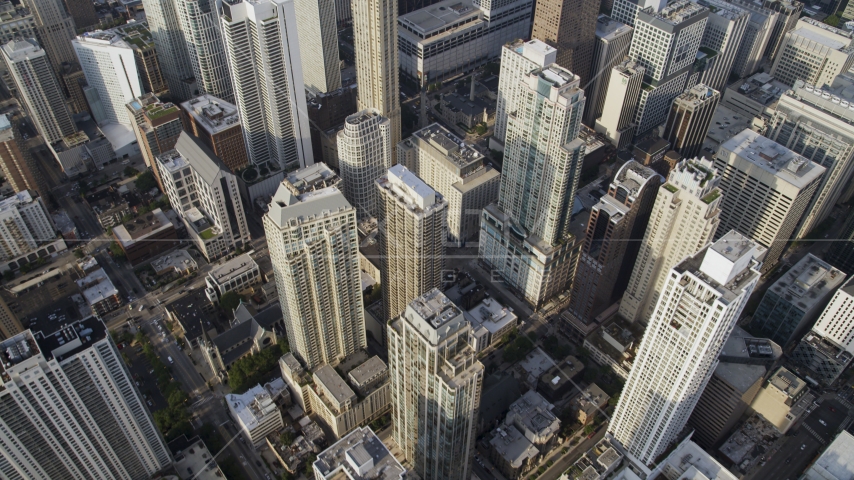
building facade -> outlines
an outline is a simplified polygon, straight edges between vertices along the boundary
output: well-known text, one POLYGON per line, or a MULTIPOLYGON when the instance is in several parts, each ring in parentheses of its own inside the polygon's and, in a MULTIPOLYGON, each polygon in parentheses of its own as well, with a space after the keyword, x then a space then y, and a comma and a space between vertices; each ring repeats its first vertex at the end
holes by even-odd
POLYGON ((175 0, 144 0, 143 4, 150 30, 160 63, 164 79, 174 100, 179 101, 186 101, 194 96, 195 82, 188 49, 181 28, 175 0))
POLYGON ((312 61, 303 63, 303 82, 307 90, 316 93, 327 93, 341 88, 341 74, 338 45, 336 2, 321 0, 296 0, 294 3, 301 55, 312 61))
POLYGON ((521 83, 531 71, 548 66, 556 61, 557 50, 541 41, 534 39, 527 42, 519 40, 506 44, 502 48, 496 114, 493 137, 502 147, 506 139, 507 128, 509 115, 516 111, 522 85, 521 83))
POLYGON ((248 160, 239 113, 236 106, 214 96, 205 94, 191 99, 181 104, 186 129, 204 143, 214 154, 218 156, 233 173, 248 165, 248 160))
POLYGON ((609 87, 612 68, 620 64, 628 53, 632 38, 633 28, 615 20, 601 13, 596 22, 595 41, 593 53, 590 83, 586 90, 589 100, 586 104, 584 119, 584 123, 592 128, 596 121, 603 113, 607 91, 609 87))
POLYGON ((0 115, 0 169, 4 178, 15 192, 30 190, 37 192, 41 198, 48 194, 48 189, 43 176, 35 160, 20 135, 19 131, 13 127, 8 115, 0 115))
MULTIPOLYGON (((207 0, 186 0, 175 2, 176 10, 180 25, 180 30, 183 34, 197 88, 199 94, 210 94, 229 102, 235 101, 229 70, 234 70, 234 66, 229 67, 225 52, 222 28, 219 21, 217 9, 220 3, 207 0)), ((229 6, 230 2, 221 2, 224 13, 229 6)))
POLYGON ((0 260, 9 260, 35 250, 39 246, 53 241, 57 236, 55 226, 44 201, 33 192, 26 190, 0 201, 0 260))
POLYGON ((854 33, 835 28, 810 18, 805 18, 798 21, 794 29, 785 34, 779 53, 770 72, 773 77, 787 85, 793 85, 799 80, 821 87, 832 84, 837 76, 848 71, 854 62, 854 47, 851 42, 854 33))
POLYGON ((26 3, 35 20, 36 26, 36 37, 40 45, 44 48, 54 72, 57 76, 61 75, 63 63, 76 63, 75 52, 69 42, 75 38, 75 26, 72 17, 68 15, 61 0, 27 0, 26 3))
POLYGON ((727 85, 737 54, 743 40, 750 18, 749 12, 731 3, 721 0, 702 0, 700 3, 708 8, 710 12, 701 44, 700 52, 707 63, 707 67, 700 80, 701 83, 719 92, 727 85))
POLYGON ((748 77, 754 74, 759 68, 780 14, 758 3, 747 0, 731 0, 730 3, 748 11, 750 15, 750 19, 748 23, 732 69, 732 73, 742 78, 748 77))
POLYGON ((637 104, 642 88, 645 69, 632 60, 627 59, 612 68, 609 77, 609 82, 606 86, 602 115, 595 122, 595 131, 604 135, 617 149, 622 149, 632 142, 636 128, 635 115, 637 104))
POLYGON ((701 83, 692 87, 674 99, 667 119, 662 137, 671 144, 671 148, 677 152, 684 158, 692 158, 699 155, 713 118, 720 99, 720 93, 707 85, 701 83))
POLYGON ((146 165, 151 169, 161 188, 164 188, 160 176, 160 172, 156 164, 156 157, 174 148, 183 128, 180 111, 178 107, 170 102, 161 102, 159 98, 153 94, 147 94, 133 100, 126 105, 131 123, 131 127, 136 137, 146 165))
POLYGON ((344 192, 349 202, 356 207, 359 221, 373 217, 379 219, 379 192, 374 183, 391 167, 393 159, 392 131, 393 126, 389 118, 384 117, 376 110, 363 110, 347 117, 343 129, 337 134, 338 154, 338 164, 344 184, 344 192))
POLYGON ((597 17, 599 13, 599 6, 595 0, 539 0, 536 6, 531 37, 545 42, 557 48, 557 58, 556 63, 577 75, 581 78, 581 83, 586 86, 596 72, 590 71, 596 46, 597 28, 597 17))

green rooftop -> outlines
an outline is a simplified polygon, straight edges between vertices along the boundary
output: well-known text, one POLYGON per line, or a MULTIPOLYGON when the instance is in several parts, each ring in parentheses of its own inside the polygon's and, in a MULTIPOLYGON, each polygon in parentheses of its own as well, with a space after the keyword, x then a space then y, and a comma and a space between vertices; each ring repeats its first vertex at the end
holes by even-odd
POLYGON ((710 204, 715 200, 720 197, 721 193, 720 194, 720 190, 716 189, 711 192, 705 196, 701 199, 704 203, 709 204, 710 204))
POLYGON ((671 184, 667 183, 662 187, 664 188, 670 192, 672 193, 676 193, 678 190, 679 189, 671 184))
POLYGON ((213 238, 215 235, 212 230, 213 230, 213 226, 199 233, 200 238, 204 239, 202 240, 207 240, 213 238))
POLYGON ((154 103, 156 104, 147 105, 145 108, 145 112, 149 120, 153 121, 159 118, 169 114, 177 112, 179 110, 177 106, 170 104, 154 103))

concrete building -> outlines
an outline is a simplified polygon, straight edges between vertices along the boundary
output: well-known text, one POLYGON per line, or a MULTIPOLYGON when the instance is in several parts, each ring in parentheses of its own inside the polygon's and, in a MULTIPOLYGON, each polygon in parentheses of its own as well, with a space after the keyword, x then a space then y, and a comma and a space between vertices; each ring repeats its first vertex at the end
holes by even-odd
POLYGON ((89 90, 85 90, 94 118, 99 125, 112 124, 131 125, 129 114, 125 105, 144 93, 137 66, 133 48, 117 33, 108 31, 97 31, 78 36, 71 42, 87 81, 89 90))
POLYGON ((772 64, 776 59, 787 33, 794 29, 800 17, 804 7, 804 3, 796 0, 763 0, 763 7, 778 13, 777 19, 773 27, 771 35, 765 52, 765 56, 772 64))
POLYGON ((780 47, 779 55, 774 62, 770 74, 786 85, 793 85, 799 80, 821 87, 831 84, 837 76, 848 71, 854 62, 854 47, 851 42, 854 33, 835 28, 810 18, 805 18, 798 21, 794 29, 787 33, 780 47))
POLYGON ((764 120, 770 119, 779 99, 790 87, 776 80, 767 73, 759 72, 743 80, 732 84, 722 92, 723 96, 721 104, 739 115, 743 115, 748 119, 758 116, 764 120))
POLYGON ((600 198, 598 203, 592 207, 586 230, 579 263, 572 284, 572 291, 568 311, 577 318, 592 320, 621 297, 627 286, 638 255, 657 196, 657 192, 664 179, 651 169, 631 160, 622 166, 609 186, 608 193, 600 198))
POLYGON ((830 300, 836 288, 844 282, 846 274, 819 259, 811 254, 807 254, 768 289, 754 312, 749 328, 753 334, 771 339, 780 345, 785 346, 802 336, 804 332, 812 326, 830 300))
POLYGON ((536 69, 545 67, 555 62, 557 53, 556 49, 539 40, 534 39, 526 42, 519 40, 506 44, 502 48, 496 114, 493 137, 499 144, 499 148, 503 148, 506 137, 509 115, 516 112, 522 87, 522 83, 530 72, 536 69))
POLYGON ((26 38, 36 38, 36 25, 34 17, 28 8, 23 5, 16 5, 7 0, 0 3, 0 44, 5 44, 15 39, 17 37, 26 38))
POLYGON ((263 444, 267 435, 278 430, 284 426, 282 415, 278 406, 275 402, 274 393, 271 393, 270 383, 263 386, 259 384, 251 388, 242 394, 227 394, 224 398, 230 412, 242 434, 257 448, 263 444))
POLYGON ((500 172, 487 165, 482 154, 439 124, 433 124, 416 132, 398 146, 398 162, 406 167, 448 201, 448 235, 447 240, 459 246, 476 237, 479 231, 480 215, 484 207, 497 200, 500 181, 500 172))
MULTIPOLYGON (((534 13, 534 2, 530 0, 506 0, 499 2, 472 0, 443 0, 401 16, 397 20, 397 32, 400 51, 400 68, 403 75, 420 85, 441 81, 470 71, 501 56, 501 46, 517 38, 528 38, 534 13)), ((592 42, 593 29, 589 25, 590 38, 586 39, 588 43, 592 42)), ((533 38, 544 39, 536 35, 536 28, 533 38)))
POLYGON ((25 331, 0 343, 0 348, 6 358, 2 366, 3 388, 0 398, 3 408, 0 414, 7 430, 2 448, 4 457, 8 458, 2 468, 3 475, 12 477, 24 475, 30 478, 78 478, 105 479, 120 475, 126 478, 147 478, 170 466, 173 459, 150 414, 104 324, 100 320, 90 317, 61 328, 56 334, 46 335, 25 331))
POLYGON ((94 315, 100 319, 100 318, 117 309, 124 303, 119 294, 119 292, 103 268, 98 269, 87 273, 85 277, 76 280, 75 282, 78 286, 84 299, 94 315))
POLYGON ((388 324, 389 367, 391 391, 393 439, 417 474, 424 480, 442 479, 461 480, 470 478, 472 457, 474 452, 477 422, 484 370, 468 343, 471 326, 460 309, 452 303, 436 288, 411 301, 403 314, 388 324))
POLYGON ((338 164, 344 184, 343 190, 348 200, 356 208, 359 221, 373 217, 381 219, 379 212, 381 199, 375 183, 392 165, 394 147, 392 140, 393 125, 388 117, 384 117, 376 110, 363 110, 347 117, 344 124, 344 129, 339 132, 337 137, 338 153, 338 164))
POLYGON ((35 20, 36 26, 36 37, 46 52, 51 65, 56 75, 60 75, 62 71, 62 63, 76 63, 75 52, 69 42, 75 37, 75 26, 72 17, 68 15, 61 0, 27 0, 26 3, 35 20))
POLYGON ((674 99, 667 119, 662 137, 671 144, 671 148, 680 154, 684 158, 692 158, 699 155, 721 96, 718 91, 704 84, 700 83, 687 90, 674 99))
POLYGON ((172 205, 183 219, 191 238, 208 260, 219 258, 235 248, 243 248, 251 241, 241 197, 239 193, 236 178, 220 160, 197 138, 184 132, 179 136, 174 149, 156 158, 166 192, 172 205))
POLYGON ((774 426, 781 434, 785 434, 794 423, 803 416, 815 398, 809 391, 805 381, 784 367, 780 367, 764 384, 750 406, 751 410, 759 414, 774 426))
POLYGON ((132 20, 126 24, 108 30, 119 34, 122 38, 132 49, 144 92, 165 94, 168 88, 163 75, 153 39, 146 22, 139 22, 132 20))
POLYGON ((854 272, 854 215, 849 214, 844 220, 836 241, 832 243, 825 256, 826 261, 838 268, 847 272, 854 272))
POLYGON ((290 348, 309 370, 327 363, 334 365, 346 356, 366 346, 363 303, 358 264, 358 245, 355 209, 350 205, 337 187, 331 186, 296 195, 285 181, 273 198, 263 220, 290 348))
POLYGON ((363 427, 355 430, 319 454, 313 465, 314 480, 334 480, 342 478, 368 478, 380 480, 404 480, 406 476, 406 471, 383 443, 374 433, 370 427, 363 427))
POLYGON ((803 475, 804 480, 838 480, 854 476, 854 463, 851 461, 849 453, 854 447, 854 436, 843 429, 836 437, 827 448, 807 470, 803 475))
POLYGON ((676 446, 674 450, 649 473, 646 478, 668 478, 722 480, 735 480, 739 478, 727 469, 713 456, 694 443, 689 436, 676 446))
POLYGON ((597 119, 603 114, 607 92, 609 88, 612 68, 620 64, 628 53, 632 38, 633 28, 610 18, 606 15, 600 14, 596 22, 595 41, 593 53, 590 85, 585 89, 589 100, 586 104, 584 119, 584 123, 589 126, 594 126, 597 119))
POLYGON ((606 407, 610 398, 603 390, 594 383, 591 383, 582 390, 580 394, 571 401, 570 407, 573 411, 578 422, 584 425, 592 423, 596 415, 606 407))
POLYGON ((185 340, 193 348, 200 346, 204 332, 213 328, 212 324, 205 318, 216 315, 216 310, 201 289, 182 296, 165 306, 166 318, 180 326, 185 340))
POLYGON ((389 135, 392 152, 390 158, 396 158, 395 148, 401 140, 401 111, 399 93, 399 59, 397 13, 394 0, 379 0, 372 2, 356 2, 352 5, 353 43, 355 52, 356 78, 358 86, 357 111, 371 109, 389 120, 389 135))
POLYGON ((46 53, 34 39, 17 39, 4 44, 1 49, 4 62, 17 90, 18 94, 36 129, 47 144, 58 141, 64 137, 76 133, 77 129, 66 107, 63 94, 54 72, 51 68, 46 53))
POLYGON ((260 168, 293 170, 311 165, 314 161, 311 146, 300 53, 298 48, 297 19, 293 2, 285 0, 263 0, 223 5, 223 36, 231 72, 235 101, 239 111, 250 162, 260 168))
POLYGON ((763 262, 762 271, 767 272, 776 264, 786 244, 793 234, 810 200, 820 184, 825 168, 814 163, 777 143, 750 130, 745 130, 722 144, 716 156, 714 167, 722 176, 720 187, 723 194, 721 205, 721 222, 716 234, 716 238, 733 229, 739 231, 769 250, 763 262))
POLYGON ((596 72, 590 72, 593 59, 596 40, 597 18, 599 11, 599 6, 595 0, 539 0, 536 5, 531 36, 557 48, 557 64, 579 76, 582 84, 586 86, 596 72))
MULTIPOLYGON (((613 372, 625 380, 627 379, 637 356, 637 350, 644 333, 644 329, 640 323, 629 323, 619 316, 614 316, 604 322, 600 327, 583 337, 583 346, 591 352, 591 359, 599 365, 610 367, 613 372)), ((590 321, 586 326, 595 328, 598 322, 590 321)))
POLYGON ((584 153, 584 142, 578 138, 585 98, 578 76, 556 65, 531 71, 520 83, 515 114, 510 114, 498 203, 485 207, 481 222, 479 257, 483 260, 529 303, 538 306, 565 289, 575 267, 576 237, 570 233, 571 205, 576 191, 584 153), (535 157, 542 160, 531 161, 535 157))
POLYGON ((6 300, 0 297, 0 336, 0 340, 4 340, 12 337, 24 331, 24 328, 15 314, 11 310, 6 300))
POLYGON ((606 87, 603 107, 601 116, 595 122, 595 131, 604 135, 618 149, 622 149, 632 142, 636 128, 635 115, 644 77, 645 68, 641 66, 632 60, 626 59, 613 67, 609 75, 609 82, 606 87))
POLYGON ((749 12, 750 18, 733 66, 732 73, 742 78, 751 76, 758 70, 780 14, 768 8, 763 7, 760 3, 749 0, 730 0, 729 2, 749 12))
POLYGON ((617 0, 609 1, 605 4, 612 7, 611 18, 630 26, 634 27, 637 17, 637 13, 641 10, 651 8, 653 12, 658 12, 668 4, 663 0, 617 0))
MULTIPOLYGON (((236 102, 230 72, 234 72, 236 66, 230 65, 224 45, 224 28, 220 23, 219 13, 220 2, 211 2, 207 0, 186 0, 175 2, 180 29, 183 34, 196 84, 196 90, 193 94, 209 94, 229 102, 236 102)), ((232 2, 222 2, 223 14, 227 14, 232 2)), ((241 52, 246 58, 252 58, 246 55, 249 50, 241 52)))
POLYGON ((161 188, 164 188, 157 165, 156 157, 174 148, 183 128, 179 107, 169 102, 161 102, 156 95, 149 93, 134 99, 126 105, 131 123, 131 127, 135 135, 146 165, 151 169, 161 188))
POLYGON ((344 128, 346 117, 356 113, 357 85, 353 82, 347 86, 327 93, 320 93, 308 96, 307 103, 312 149, 317 159, 334 168, 338 169, 337 132, 344 128))
POLYGON ((223 473, 205 444, 198 436, 188 439, 184 435, 168 443, 169 447, 175 460, 173 465, 181 480, 218 480, 225 477, 223 473))
POLYGON ((485 298, 466 312, 466 316, 472 325, 472 334, 471 345, 474 350, 479 353, 500 341, 518 325, 518 318, 511 308, 502 305, 492 298, 485 298))
POLYGON ((383 228, 379 228, 378 243, 381 260, 380 270, 383 283, 383 317, 386 322, 402 314, 411 300, 431 290, 442 286, 442 277, 445 267, 445 242, 447 235, 448 201, 405 167, 399 164, 389 168, 387 174, 377 180, 375 186, 379 192, 378 217, 383 221, 383 228))
POLYGON ((159 208, 112 228, 112 234, 116 241, 122 249, 129 263, 134 266, 144 263, 179 245, 178 239, 175 227, 159 208))
POLYGON ((55 227, 43 199, 39 197, 32 191, 26 190, 0 201, 0 261, 7 261, 37 249, 41 245, 52 242, 57 236, 55 227))
POLYGON ((194 96, 195 84, 189 53, 181 28, 175 0, 144 0, 143 4, 152 38, 159 58, 164 79, 175 102, 188 100, 194 96))
POLYGON ((719 223, 721 191, 718 187, 720 177, 710 161, 702 157, 691 160, 683 160, 671 171, 667 182, 658 192, 627 288, 620 303, 619 312, 626 320, 647 324, 658 302, 671 268, 683 259, 698 251, 712 240, 719 223))
POLYGON ((710 62, 700 79, 700 83, 719 92, 726 86, 749 22, 750 16, 748 11, 724 0, 703 0, 698 3, 709 9, 709 16, 698 56, 703 55, 702 61, 710 62))
POLYGON ((491 435, 489 456, 491 461, 506 478, 518 479, 535 467, 538 460, 554 446, 561 422, 551 410, 555 407, 534 390, 529 390, 520 398, 511 404, 503 423, 493 431, 491 435))
POLYGON ((216 302, 225 294, 232 291, 241 294, 251 290, 254 286, 259 285, 262 281, 260 268, 248 253, 246 253, 235 257, 222 264, 217 266, 211 270, 205 278, 205 282, 210 297, 213 302, 216 302))
POLYGON ((294 4, 300 49, 302 56, 312 61, 305 62, 302 66, 303 83, 306 90, 315 93, 328 93, 341 88, 341 70, 339 57, 336 6, 336 2, 325 0, 295 0, 294 4))
POLYGON ((761 245, 732 230, 719 240, 680 262, 671 271, 672 281, 666 285, 638 350, 638 354, 608 429, 627 451, 642 464, 651 465, 656 458, 668 448, 685 425, 718 362, 717 358, 760 277, 757 259, 765 252, 761 245), (682 312, 696 312, 690 316, 682 312))
MULTIPOLYGON (((593 480, 604 480, 608 478, 615 480, 639 480, 640 478, 629 470, 630 476, 626 478, 622 474, 626 469, 612 477, 623 463, 625 456, 615 444, 612 438, 604 437, 585 453, 561 476, 558 480, 572 480, 576 478, 581 478, 593 480)), ((621 1, 616 0, 615 5, 621 1)))
POLYGON ((240 170, 248 164, 248 158, 238 111, 236 106, 218 98, 206 94, 191 99, 181 104, 186 130, 198 138, 233 172, 240 170))
POLYGON ((18 192, 26 190, 33 190, 43 197, 48 193, 47 185, 34 157, 30 154, 29 150, 18 129, 12 126, 12 120, 17 123, 18 119, 7 115, 0 115, 0 170, 4 179, 8 182, 13 191, 18 192))

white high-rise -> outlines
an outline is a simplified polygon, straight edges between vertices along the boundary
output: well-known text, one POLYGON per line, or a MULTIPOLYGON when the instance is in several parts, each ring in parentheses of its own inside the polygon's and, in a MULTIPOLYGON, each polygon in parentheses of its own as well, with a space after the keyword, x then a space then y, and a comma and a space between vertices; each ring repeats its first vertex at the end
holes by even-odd
POLYGON ((335 365, 346 356, 367 347, 360 277, 356 212, 338 188, 332 186, 315 190, 300 190, 306 184, 292 185, 286 178, 273 197, 263 221, 285 325, 290 346, 308 370, 327 364, 335 365))
POLYGON ((516 111, 520 88, 520 84, 531 71, 542 68, 555 62, 557 57, 556 49, 539 40, 534 39, 526 42, 519 40, 502 47, 502 51, 494 131, 493 138, 503 145, 505 141, 508 121, 508 116, 516 111))
POLYGON ((603 112, 607 89, 609 85, 612 68, 620 64, 628 53, 634 28, 610 18, 602 13, 597 19, 596 30, 596 41, 594 50, 590 84, 586 89, 588 100, 585 108, 584 123, 592 127, 603 112))
POLYGON ((359 220, 378 216, 377 203, 380 194, 374 183, 392 166, 392 151, 391 136, 393 127, 390 120, 375 110, 363 110, 347 117, 343 129, 339 131, 337 139, 338 151, 338 160, 341 176, 344 181, 344 192, 349 202, 356 208, 359 220))
POLYGON ((711 241, 719 223, 719 208, 721 193, 717 186, 721 178, 714 169, 711 161, 701 157, 681 161, 670 173, 667 182, 658 191, 657 196, 629 283, 620 303, 619 312, 627 321, 647 323, 652 314, 671 268, 683 259, 697 252, 711 241))
POLYGON ((718 357, 760 276, 757 259, 765 251, 760 245, 732 230, 719 240, 680 262, 671 269, 654 311, 608 429, 631 456, 648 466, 675 441, 688 419, 718 363, 718 357))
POLYGON ((621 22, 629 26, 634 26, 636 21, 638 12, 651 7, 652 12, 657 12, 664 8, 667 4, 667 0, 614 0, 611 16, 614 20, 621 22))
POLYGON ((0 465, 0 475, 6 478, 65 478, 103 480, 149 478, 172 464, 171 455, 149 412, 104 324, 93 316, 62 328, 54 334, 33 333, 27 330, 0 343, 3 356, 0 396, 0 454, 5 459, 0 465))
POLYGON ((234 87, 234 97, 239 108, 244 137, 251 162, 257 165, 272 163, 275 169, 294 169, 309 166, 314 163, 308 121, 294 5, 291 0, 246 0, 222 6, 222 22, 223 34, 234 87))
POLYGON ((306 89, 314 93, 327 93, 341 88, 341 80, 336 9, 336 0, 293 0, 296 16, 296 23, 299 34, 299 48, 301 56, 312 61, 303 63, 303 78, 306 89))
POLYGON ((632 60, 627 59, 613 67, 609 76, 609 83, 605 86, 606 90, 602 112, 601 116, 595 121, 594 130, 609 139, 614 146, 620 149, 631 143, 633 139, 636 126, 634 119, 638 100, 643 82, 645 69, 632 60))
POLYGON ((220 0, 175 0, 178 16, 190 59, 191 65, 199 93, 212 95, 234 104, 234 95, 219 22, 217 8, 221 5, 224 11, 228 8, 229 2, 220 0))
POLYGON ((39 46, 34 39, 19 39, 2 46, 2 54, 7 70, 14 81, 20 98, 39 133, 47 143, 53 143, 68 135, 74 134, 77 130, 65 103, 62 91, 44 51, 39 46))
POLYGON ((854 277, 851 278, 835 294, 813 327, 812 332, 817 334, 845 350, 850 354, 854 356, 854 277))
POLYGON ((804 18, 797 22, 795 29, 786 33, 780 47, 779 53, 770 72, 773 77, 785 84, 792 86, 798 79, 821 88, 832 83, 837 76, 848 71, 854 62, 854 46, 852 40, 853 32, 835 28, 811 18, 804 18))
POLYGON ((391 383, 393 439, 417 474, 424 480, 468 480, 472 475, 471 465, 475 444, 484 370, 469 342, 472 327, 464 312, 436 288, 409 302, 404 313, 388 325, 389 374, 391 383))
POLYGON ((169 91, 176 103, 189 100, 194 96, 195 84, 189 53, 180 25, 175 0, 142 0, 149 28, 155 47, 163 76, 167 84, 169 91))
POLYGON ((32 191, 26 190, 0 201, 0 260, 8 260, 25 254, 36 249, 37 247, 53 240, 57 237, 55 225, 43 200, 32 191))
POLYGON ((701 44, 701 52, 707 56, 711 56, 712 65, 703 72, 700 82, 720 92, 726 85, 751 16, 748 11, 728 2, 721 0, 701 0, 699 3, 707 7, 710 11, 701 44))
POLYGON ((89 87, 96 93, 104 115, 103 119, 95 118, 102 124, 115 123, 130 126, 131 122, 126 104, 143 94, 142 84, 137 68, 133 48, 116 33, 108 31, 98 31, 90 33, 85 33, 71 41, 89 87))

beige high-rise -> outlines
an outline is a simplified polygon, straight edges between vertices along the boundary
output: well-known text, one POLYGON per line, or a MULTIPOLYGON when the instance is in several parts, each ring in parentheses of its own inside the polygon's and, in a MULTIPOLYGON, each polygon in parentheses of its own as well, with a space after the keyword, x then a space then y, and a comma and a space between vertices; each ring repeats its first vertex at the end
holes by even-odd
POLYGON ((537 0, 532 33, 532 38, 541 40, 557 48, 557 64, 569 70, 581 78, 582 87, 586 88, 588 83, 591 79, 591 68, 596 39, 596 28, 599 11, 599 2, 595 0, 537 0))
POLYGON ((397 21, 398 0, 360 0, 352 2, 353 38, 355 53, 357 82, 359 87, 357 101, 358 110, 374 109, 391 121, 391 132, 392 158, 396 158, 396 146, 401 140, 401 112, 399 98, 399 85, 398 75, 399 67, 397 21))
POLYGON ((647 323, 654 309, 670 269, 680 261, 698 251, 711 241, 719 223, 721 192, 717 186, 721 178, 714 169, 710 160, 701 158, 681 161, 670 174, 667 183, 659 190, 628 286, 620 304, 620 314, 629 321, 647 323))

